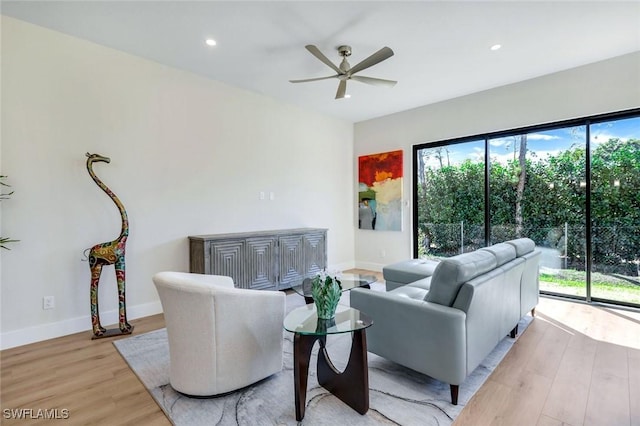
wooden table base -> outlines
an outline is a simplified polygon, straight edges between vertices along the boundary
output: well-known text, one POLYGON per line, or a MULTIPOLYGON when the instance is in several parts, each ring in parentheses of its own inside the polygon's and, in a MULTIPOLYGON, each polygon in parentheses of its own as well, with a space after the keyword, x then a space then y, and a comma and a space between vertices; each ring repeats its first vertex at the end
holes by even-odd
POLYGON ((365 414, 369 408, 368 368, 365 329, 353 331, 351 349, 348 363, 342 374, 337 370, 329 358, 326 348, 326 336, 294 334, 294 387, 296 414, 296 421, 302 421, 305 413, 308 372, 311 353, 315 340, 319 341, 320 347, 317 363, 318 383, 360 414, 365 414))

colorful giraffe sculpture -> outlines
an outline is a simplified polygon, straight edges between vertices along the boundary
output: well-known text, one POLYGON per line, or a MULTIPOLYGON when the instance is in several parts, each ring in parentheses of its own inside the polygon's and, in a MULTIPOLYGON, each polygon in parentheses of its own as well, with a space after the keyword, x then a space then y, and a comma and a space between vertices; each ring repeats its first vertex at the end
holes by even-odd
POLYGON ((125 296, 125 246, 129 231, 129 227, 127 215, 123 205, 118 198, 96 175, 93 170, 93 163, 98 162, 110 163, 110 158, 95 154, 86 153, 87 159, 87 169, 91 177, 95 182, 112 200, 116 205, 120 213, 122 223, 120 235, 115 240, 95 245, 89 249, 89 264, 91 272, 91 282, 90 293, 92 326, 94 335, 92 339, 124 334, 130 334, 134 328, 127 322, 125 296), (98 286, 103 266, 114 264, 117 282, 119 305, 119 330, 115 329, 108 330, 102 327, 100 323, 98 303, 98 286))

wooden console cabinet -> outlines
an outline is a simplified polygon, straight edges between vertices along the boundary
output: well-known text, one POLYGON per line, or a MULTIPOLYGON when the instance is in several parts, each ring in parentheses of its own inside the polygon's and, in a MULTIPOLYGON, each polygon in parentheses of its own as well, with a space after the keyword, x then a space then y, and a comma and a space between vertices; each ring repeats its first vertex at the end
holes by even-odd
POLYGON ((289 288, 300 283, 304 277, 325 269, 327 265, 327 230, 316 228, 294 229, 209 235, 189 236, 190 246, 190 272, 197 273, 231 276, 236 287, 243 288, 279 290, 289 288))

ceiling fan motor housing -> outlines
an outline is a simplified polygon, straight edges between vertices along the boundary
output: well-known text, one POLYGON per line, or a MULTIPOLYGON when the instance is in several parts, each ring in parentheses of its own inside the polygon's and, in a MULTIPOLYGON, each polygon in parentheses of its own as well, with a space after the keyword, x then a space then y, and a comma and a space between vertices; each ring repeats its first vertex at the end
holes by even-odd
POLYGON ((350 56, 351 54, 351 46, 345 45, 343 45, 338 47, 338 51, 341 56, 346 57, 350 56))

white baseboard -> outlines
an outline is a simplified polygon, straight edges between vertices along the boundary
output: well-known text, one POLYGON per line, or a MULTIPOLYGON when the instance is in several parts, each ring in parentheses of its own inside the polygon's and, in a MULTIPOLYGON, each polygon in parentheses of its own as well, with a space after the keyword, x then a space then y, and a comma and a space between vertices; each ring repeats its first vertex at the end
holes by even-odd
POLYGON ((353 269, 355 268, 354 262, 345 262, 337 264, 331 265, 327 268, 327 271, 343 271, 353 269))
POLYGON ((378 272, 382 272, 382 268, 388 263, 382 264, 381 264, 370 262, 356 262, 355 268, 359 269, 363 269, 378 272))
MULTIPOLYGON (((80 332, 89 331, 88 338, 90 337, 91 325, 91 320, 90 315, 60 321, 11 331, 0 334, 0 350, 2 350, 59 337, 80 332)), ((160 301, 132 306, 127 306, 127 319, 130 320, 157 314, 162 312, 162 307, 160 301)), ((99 313, 101 322, 104 326, 118 323, 118 309, 99 313)))

